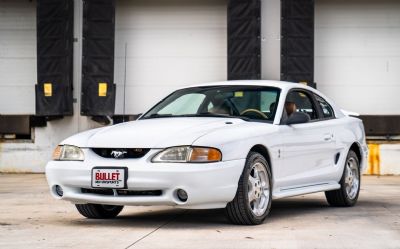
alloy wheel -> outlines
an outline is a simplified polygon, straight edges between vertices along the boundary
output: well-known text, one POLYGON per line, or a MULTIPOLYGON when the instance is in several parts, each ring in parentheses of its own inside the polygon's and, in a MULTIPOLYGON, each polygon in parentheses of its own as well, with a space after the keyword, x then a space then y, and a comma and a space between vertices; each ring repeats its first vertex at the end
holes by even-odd
POLYGON ((266 211, 269 204, 270 198, 270 184, 267 172, 264 165, 260 162, 255 162, 252 166, 250 174, 248 180, 248 200, 252 213, 256 216, 262 216, 266 211))
POLYGON ((350 157, 346 163, 345 176, 345 188, 348 198, 353 199, 357 196, 360 181, 359 176, 359 168, 355 159, 351 157, 350 157))

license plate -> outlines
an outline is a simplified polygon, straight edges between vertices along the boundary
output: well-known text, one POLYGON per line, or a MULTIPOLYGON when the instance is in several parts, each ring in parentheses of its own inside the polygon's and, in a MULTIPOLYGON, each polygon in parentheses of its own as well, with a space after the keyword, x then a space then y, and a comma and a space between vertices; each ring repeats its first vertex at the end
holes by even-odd
POLYGON ((95 188, 103 188, 122 189, 126 188, 126 183, 128 175, 127 170, 127 168, 121 167, 96 167, 92 169, 92 187, 95 188))

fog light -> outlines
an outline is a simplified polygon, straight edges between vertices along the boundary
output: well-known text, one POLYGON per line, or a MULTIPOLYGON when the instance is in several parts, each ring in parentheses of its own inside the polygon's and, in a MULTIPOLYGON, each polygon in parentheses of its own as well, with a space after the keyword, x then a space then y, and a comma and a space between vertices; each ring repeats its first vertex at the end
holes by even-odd
POLYGON ((178 189, 177 194, 178 197, 180 201, 185 202, 187 201, 188 197, 188 195, 186 191, 182 189, 178 189))
POLYGON ((61 186, 57 185, 55 187, 55 192, 56 192, 58 196, 62 197, 63 195, 63 190, 61 186))

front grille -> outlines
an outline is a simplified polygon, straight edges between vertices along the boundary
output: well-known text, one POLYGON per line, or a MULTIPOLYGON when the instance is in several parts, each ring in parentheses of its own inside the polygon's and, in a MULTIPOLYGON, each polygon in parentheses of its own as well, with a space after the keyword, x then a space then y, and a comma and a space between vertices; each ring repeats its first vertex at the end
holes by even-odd
MULTIPOLYGON (((162 191, 160 190, 140 190, 142 191, 136 190, 116 190, 118 196, 160 196, 162 195, 162 191)), ((88 193, 100 195, 106 195, 113 196, 114 194, 113 190, 111 189, 92 189, 82 188, 81 191, 83 193, 88 193)))
POLYGON ((151 149, 139 148, 92 148, 91 150, 98 155, 105 158, 122 159, 131 159, 140 158, 147 154, 150 150, 151 149))

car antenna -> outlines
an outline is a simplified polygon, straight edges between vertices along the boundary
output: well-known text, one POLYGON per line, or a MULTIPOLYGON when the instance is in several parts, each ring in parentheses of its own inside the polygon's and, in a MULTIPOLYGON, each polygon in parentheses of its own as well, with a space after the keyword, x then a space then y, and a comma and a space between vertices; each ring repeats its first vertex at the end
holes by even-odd
POLYGON ((125 122, 126 106, 126 79, 127 63, 127 42, 125 42, 125 46, 124 63, 124 83, 123 100, 123 122, 125 122))

